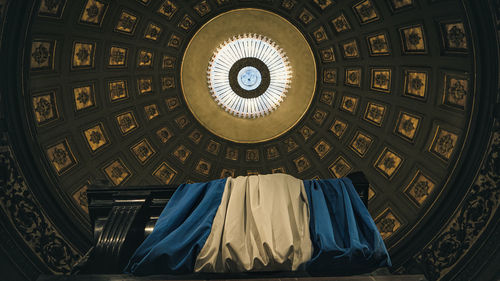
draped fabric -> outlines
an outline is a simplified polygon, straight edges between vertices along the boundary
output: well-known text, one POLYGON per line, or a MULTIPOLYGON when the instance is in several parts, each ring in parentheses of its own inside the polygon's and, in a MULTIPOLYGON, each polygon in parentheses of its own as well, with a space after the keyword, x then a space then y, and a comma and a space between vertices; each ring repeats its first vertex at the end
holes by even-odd
POLYGON ((134 253, 124 271, 128 273, 133 273, 138 275, 168 273, 185 273, 192 272, 196 258, 210 233, 213 220, 220 204, 225 185, 226 178, 205 183, 185 184, 178 188, 160 215, 153 231, 134 253))
POLYGON ((306 270, 312 274, 357 274, 370 271, 376 268, 391 265, 390 259, 382 239, 371 217, 349 179, 321 180, 302 181, 285 174, 273 174, 223 179, 204 183, 181 185, 170 200, 160 216, 152 233, 136 251, 124 271, 139 275, 169 273, 273 271, 287 271, 306 270))
POLYGON ((310 225, 310 230, 314 251, 312 259, 308 262, 307 269, 309 273, 349 274, 358 274, 371 271, 379 267, 391 266, 391 262, 383 241, 370 214, 359 197, 350 179, 343 178, 341 179, 315 180, 305 180, 304 184, 308 199, 311 214, 310 225))
POLYGON ((233 272, 256 271, 289 271, 296 270, 311 257, 312 247, 309 235, 309 212, 306 195, 302 181, 285 174, 277 175, 261 175, 248 177, 228 178, 226 185, 226 189, 218 211, 213 222, 212 231, 197 259, 195 267, 195 272, 233 272))

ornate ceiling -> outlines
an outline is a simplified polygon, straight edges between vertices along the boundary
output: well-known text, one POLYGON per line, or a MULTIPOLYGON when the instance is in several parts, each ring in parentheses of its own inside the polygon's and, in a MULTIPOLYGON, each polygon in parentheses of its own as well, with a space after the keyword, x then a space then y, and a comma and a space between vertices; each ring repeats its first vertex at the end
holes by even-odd
MULTIPOLYGON (((175 184, 204 181, 231 176, 276 173, 288 173, 301 179, 342 177, 353 171, 363 170, 371 183, 369 209, 397 265, 406 261, 405 246, 423 232, 428 221, 435 220, 438 208, 459 202, 447 202, 447 198, 461 198, 467 189, 456 187, 466 164, 477 149, 482 150, 469 165, 478 165, 487 136, 477 137, 477 120, 482 120, 480 106, 489 100, 478 92, 479 49, 473 30, 477 30, 466 11, 467 4, 460 1, 416 0, 371 0, 349 1, 317 0, 266 0, 256 1, 234 0, 136 0, 118 1, 96 0, 41 0, 31 13, 31 25, 22 63, 24 93, 15 97, 24 132, 37 158, 34 162, 54 195, 82 233, 89 233, 85 192, 90 184, 105 181, 115 186, 175 184), (213 120, 227 131, 237 126, 222 119, 196 118, 198 111, 186 103, 186 87, 181 87, 181 67, 188 43, 203 25, 218 15, 239 8, 257 8, 279 15, 298 29, 312 51, 313 57, 303 59, 304 69, 315 63, 316 81, 313 99, 306 112, 290 130, 264 141, 232 141, 214 134, 204 124, 213 120)), ((281 106, 267 116, 242 121, 264 123, 282 110, 281 106)), ((193 79, 193 84, 204 84, 209 92, 206 76, 193 79)), ((198 64, 205 70, 210 62, 191 60, 188 65, 198 64)), ((236 119, 221 108, 208 96, 220 112, 236 119)), ((301 64, 297 63, 293 72, 300 72, 301 64)), ((216 49, 207 48, 204 52, 215 53, 216 49)), ((448 216, 455 206, 441 215, 448 216)), ((236 27, 233 35, 241 34, 236 27)), ((236 125, 246 128, 243 122, 236 125)), ((231 25, 224 32, 231 32, 231 25)))
MULTIPOLYGON (((32 32, 32 44, 29 56, 30 113, 38 144, 43 151, 45 160, 61 189, 81 201, 79 197, 87 184, 104 178, 114 185, 175 184, 215 179, 219 177, 284 172, 303 179, 341 177, 355 170, 364 170, 372 184, 370 207, 384 238, 389 239, 397 233, 412 226, 443 190, 468 134, 468 124, 474 110, 474 79, 467 23, 460 4, 448 5, 446 10, 436 9, 434 14, 411 12, 425 9, 429 4, 394 0, 387 3, 314 1, 267 1, 247 4, 273 11, 296 25, 308 39, 318 63, 318 84, 314 101, 306 115, 292 130, 282 136, 263 143, 249 144, 231 142, 214 135, 196 120, 185 103, 180 85, 180 66, 186 44, 201 25, 212 17, 237 5, 228 1, 190 3, 183 1, 131 1, 120 3, 90 0, 64 3, 66 1, 42 1, 32 32)), ((208 89, 205 76, 200 76, 203 85, 208 89)), ((206 70, 207 61, 198 63, 206 70)))

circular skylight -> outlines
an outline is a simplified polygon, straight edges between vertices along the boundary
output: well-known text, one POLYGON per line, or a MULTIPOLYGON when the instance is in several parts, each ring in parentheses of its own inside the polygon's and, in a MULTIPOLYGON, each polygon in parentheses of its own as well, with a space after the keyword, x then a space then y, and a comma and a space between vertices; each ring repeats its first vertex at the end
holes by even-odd
POLYGON ((237 79, 239 86, 245 90, 249 91, 254 90, 260 85, 262 81, 262 77, 258 69, 252 66, 246 66, 239 71, 237 79))
POLYGON ((209 89, 214 99, 225 111, 236 116, 244 118, 254 118, 264 116, 276 110, 285 97, 290 86, 291 70, 287 57, 281 48, 269 38, 254 34, 246 34, 233 37, 220 45, 210 61, 207 75, 209 89))

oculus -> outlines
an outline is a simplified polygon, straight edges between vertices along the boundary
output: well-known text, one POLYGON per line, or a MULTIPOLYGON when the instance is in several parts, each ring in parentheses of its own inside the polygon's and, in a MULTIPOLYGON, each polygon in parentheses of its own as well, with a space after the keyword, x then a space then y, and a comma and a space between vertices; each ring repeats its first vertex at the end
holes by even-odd
MULTIPOLYGON (((211 133, 223 139, 238 143, 257 143, 267 141, 278 137, 290 130, 304 117, 312 102, 316 88, 317 72, 315 57, 306 38, 293 24, 276 14, 268 11, 250 8, 232 10, 216 16, 200 27, 189 41, 183 41, 182 46, 186 46, 182 59, 176 61, 174 69, 180 68, 180 75, 175 77, 175 90, 180 89, 186 104, 195 120, 211 133), (216 86, 225 87, 227 101, 222 99, 223 92, 212 85, 210 74, 217 64, 227 62, 221 71, 226 74, 217 77, 220 84, 216 86), (236 112, 237 108, 225 109, 230 107, 229 96, 235 100, 244 101, 248 108, 236 112), (240 47, 239 53, 230 54, 231 47, 240 47), (275 81, 274 77, 279 74, 287 77, 275 81), (252 109, 250 101, 260 100, 260 103, 254 103, 252 109), (261 52, 264 47, 268 47, 268 54, 261 52), (266 56, 273 57, 277 60, 272 61, 266 56), (225 53, 229 57, 223 57, 225 53), (218 60, 219 56, 224 59, 218 60)), ((220 169, 210 169, 218 174, 220 169)))
POLYGON ((211 94, 215 100, 226 112, 242 118, 253 118, 265 116, 277 109, 285 97, 290 85, 290 81, 292 74, 291 68, 287 57, 281 48, 269 38, 255 34, 245 34, 236 36, 220 44, 209 63, 207 74, 208 84, 211 94))

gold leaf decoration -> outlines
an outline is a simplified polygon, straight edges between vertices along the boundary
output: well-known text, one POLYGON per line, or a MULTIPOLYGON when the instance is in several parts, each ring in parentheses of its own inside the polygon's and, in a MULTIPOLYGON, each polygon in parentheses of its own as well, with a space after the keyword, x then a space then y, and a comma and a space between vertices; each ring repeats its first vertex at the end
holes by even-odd
POLYGON ((32 106, 34 114, 35 119, 38 125, 40 126, 48 124, 55 120, 59 119, 59 116, 56 99, 56 90, 52 90, 48 92, 36 93, 32 98, 32 106))
POLYGON ((78 162, 77 161, 70 147, 67 139, 65 139, 51 146, 46 149, 46 154, 50 163, 58 175, 60 176, 76 166, 78 162))
POLYGON ((426 201, 435 188, 437 183, 428 176, 424 174, 421 170, 417 170, 413 178, 404 190, 405 194, 419 207, 426 201))
POLYGON ((293 161, 298 172, 299 173, 301 173, 307 170, 311 167, 311 165, 309 161, 306 157, 305 155, 301 155, 301 156, 293 160, 293 161))
POLYGON ((336 137, 340 139, 344 134, 347 130, 348 126, 348 123, 339 119, 336 118, 330 128, 330 130, 336 137))
POLYGON ((108 66, 111 67, 124 67, 127 65, 128 49, 122 47, 112 46, 110 49, 109 55, 108 66))
POLYGON ((179 145, 174 151, 172 154, 174 155, 176 159, 178 159, 181 163, 185 163, 192 153, 190 150, 183 145, 179 145))
POLYGON ((144 110, 147 120, 151 120, 160 116, 160 113, 157 105, 155 104, 152 104, 144 106, 144 110))
POLYGON ((127 99, 129 97, 128 90, 127 81, 123 80, 119 80, 115 81, 110 81, 108 84, 109 93, 109 97, 112 102, 114 102, 127 99))
POLYGON ((325 63, 329 63, 334 62, 336 61, 333 47, 328 47, 330 48, 320 50, 320 54, 322 62, 325 63))
POLYGON ((173 180, 177 174, 177 171, 170 166, 167 162, 163 162, 160 166, 157 167, 153 173, 153 175, 160 183, 165 184, 169 184, 173 182, 173 180))
POLYGON ((354 136, 350 143, 350 148, 358 155, 362 158, 364 158, 369 150, 373 142, 374 142, 373 137, 363 132, 359 131, 357 131, 354 136))
POLYGON ((109 139, 102 123, 99 123, 83 131, 83 134, 90 150, 92 151, 90 152, 95 152, 101 149, 106 146, 110 143, 109 139))
POLYGON ((321 25, 320 27, 316 29, 313 33, 313 36, 314 38, 318 44, 323 42, 329 39, 324 28, 321 25))
POLYGON ((203 135, 199 130, 195 129, 189 135, 189 139, 196 144, 199 144, 200 142, 203 137, 203 135))
POLYGON ((412 70, 405 70, 404 73, 404 95, 409 97, 418 99, 425 100, 427 96, 428 82, 428 71, 412 70))
POLYGON ((400 33, 403 50, 404 53, 409 54, 423 54, 427 53, 426 40, 424 33, 423 25, 414 25, 411 26, 400 28, 400 33))
POLYGON ((319 158, 321 159, 325 157, 331 150, 332 148, 330 144, 326 141, 323 139, 322 139, 314 146, 314 150, 319 158))
POLYGON ((385 105, 380 104, 372 102, 368 102, 363 119, 377 126, 381 127, 384 120, 387 112, 387 106, 385 105))
POLYGON ((299 133, 301 134, 304 139, 304 141, 307 141, 313 134, 314 136, 315 131, 306 125, 304 125, 299 129, 299 133))
POLYGON ((120 114, 115 117, 115 120, 119 128, 121 133, 125 135, 138 128, 139 126, 132 111, 128 111, 120 114))
POLYGON ((84 212, 88 214, 88 205, 87 190, 90 184, 90 183, 88 180, 87 183, 86 183, 80 187, 77 191, 73 193, 73 198, 77 204, 84 212))
POLYGON ((173 137, 173 133, 171 131, 168 127, 163 127, 159 129, 156 132, 157 137, 158 137, 161 142, 161 143, 165 144, 173 137))
POLYGON ((153 64, 154 54, 152 51, 146 50, 139 50, 137 60, 137 66, 140 67, 151 67, 153 64))
POLYGON ((56 40, 39 40, 37 39, 32 42, 30 57, 31 70, 35 71, 48 70, 54 70, 54 60, 56 44, 56 40))
POLYGON ((59 19, 63 17, 62 16, 67 1, 65 0, 56 1, 46 0, 41 0, 40 6, 39 8, 38 15, 43 17, 47 17, 59 19))
POLYGON ((217 156, 219 153, 221 148, 221 144, 220 143, 213 140, 210 140, 205 150, 210 153, 217 156))
POLYGON ((272 160, 280 157, 280 154, 278 148, 275 146, 271 146, 266 149, 266 157, 268 160, 272 160))
POLYGON ((144 32, 144 38, 149 40, 156 41, 158 40, 162 33, 162 27, 158 24, 151 22, 147 25, 147 26, 144 32))
POLYGON ((210 172, 212 164, 208 161, 203 159, 200 159, 196 165, 195 167, 195 171, 200 174, 206 176, 208 176, 210 172))
POLYGON ((156 152, 152 146, 147 139, 146 140, 145 138, 140 141, 132 146, 130 149, 137 160, 143 165, 153 157, 156 153, 156 152))
POLYGON ((226 150, 226 153, 225 158, 231 160, 235 161, 238 160, 238 153, 239 155, 238 149, 232 147, 228 147, 226 150))
POLYGON ((206 1, 208 0, 203 0, 196 4, 193 8, 198 14, 201 18, 211 12, 212 8, 211 10, 210 4, 206 1))
POLYGON ((329 167, 331 174, 337 178, 341 178, 345 176, 351 172, 353 168, 351 164, 342 156, 339 156, 329 167))
POLYGON ((396 231, 400 229, 402 225, 401 221, 395 216, 393 212, 390 208, 386 208, 375 220, 375 223, 381 235, 384 240, 388 238, 393 235, 396 231))
POLYGON ((157 12, 164 16, 169 20, 171 20, 174 15, 177 11, 178 9, 174 2, 169 0, 165 0, 160 6, 157 12))
POLYGON ((403 162, 403 158, 395 152, 387 147, 386 146, 379 156, 374 165, 377 171, 379 171, 382 175, 388 179, 392 179, 397 172, 401 166, 403 162))
POLYGON ((429 149, 432 153, 432 154, 445 161, 449 161, 453 153, 456 149, 459 136, 455 133, 444 128, 438 125, 436 126, 434 136, 429 149))
POLYGON ((390 55, 390 49, 389 45, 388 36, 384 33, 376 33, 378 34, 369 35, 366 39, 368 43, 369 51, 370 55, 373 56, 383 56, 390 55))
POLYGON ((107 178, 116 186, 120 185, 124 183, 130 178, 132 174, 130 170, 129 169, 120 158, 119 158, 104 166, 102 169, 107 178))
POLYGON ((370 88, 373 90, 381 92, 389 93, 391 92, 392 78, 392 70, 389 68, 372 68, 371 71, 371 77, 370 88))
POLYGON ((410 142, 414 142, 415 138, 421 122, 422 117, 416 115, 401 111, 398 117, 395 129, 396 134, 406 140, 410 142))
POLYGON ((467 75, 463 75, 450 73, 444 73, 444 90, 442 102, 445 105, 464 110, 467 104, 467 100, 470 96, 470 84, 467 75))
POLYGON ((85 24, 97 26, 100 26, 102 23, 108 7, 108 4, 103 1, 97 0, 87 0, 86 4, 83 9, 82 13, 80 17, 80 22, 85 24))
POLYGON ((349 22, 343 13, 342 13, 331 21, 334 28, 337 33, 346 32, 351 30, 351 26, 349 22))
POLYGON ((220 178, 226 178, 233 177, 233 178, 235 177, 235 173, 236 173, 235 169, 223 168, 225 169, 222 169, 221 173, 220 178))
POLYGON ((115 31, 130 35, 133 35, 138 22, 138 17, 131 13, 127 11, 122 11, 120 15, 117 23, 115 27, 115 31))
POLYGON ((357 67, 353 68, 346 68, 345 71, 345 79, 344 84, 350 86, 357 87, 361 87, 362 77, 362 69, 357 67))
POLYGON ((94 67, 95 51, 95 43, 79 42, 78 41, 73 44, 72 67, 74 69, 90 69, 94 67))
POLYGON ((356 40, 350 40, 341 44, 341 48, 343 52, 343 57, 346 59, 352 59, 359 58, 360 56, 360 54, 357 42, 356 40))
POLYGON ((328 68, 323 70, 323 80, 325 83, 332 84, 336 84, 337 82, 337 69, 328 68))
POLYGON ((321 102, 330 106, 333 104, 335 96, 335 92, 330 90, 323 90, 321 94, 320 99, 321 102))
POLYGON ((137 84, 138 90, 140 95, 145 95, 154 93, 153 92, 153 78, 151 77, 144 77, 142 78, 138 78, 137 80, 137 84))
POLYGON ((96 106, 95 97, 95 88, 94 83, 93 83, 85 85, 79 86, 73 88, 73 95, 75 108, 78 112, 79 111, 91 108, 96 106))
POLYGON ((371 0, 363 0, 353 6, 353 9, 359 20, 361 24, 364 24, 372 22, 380 19, 378 12, 373 3, 371 0))
POLYGON ((352 113, 350 114, 355 114, 357 108, 359 103, 359 98, 354 96, 346 96, 348 95, 342 97, 342 99, 340 109, 347 112, 352 113))
POLYGON ((247 150, 246 151, 246 155, 245 160, 248 162, 255 162, 259 161, 260 157, 259 154, 259 150, 257 149, 249 149, 247 150))
POLYGON ((311 12, 306 9, 303 9, 299 16, 299 18, 303 23, 307 25, 308 24, 312 22, 315 18, 312 14, 311 12))

